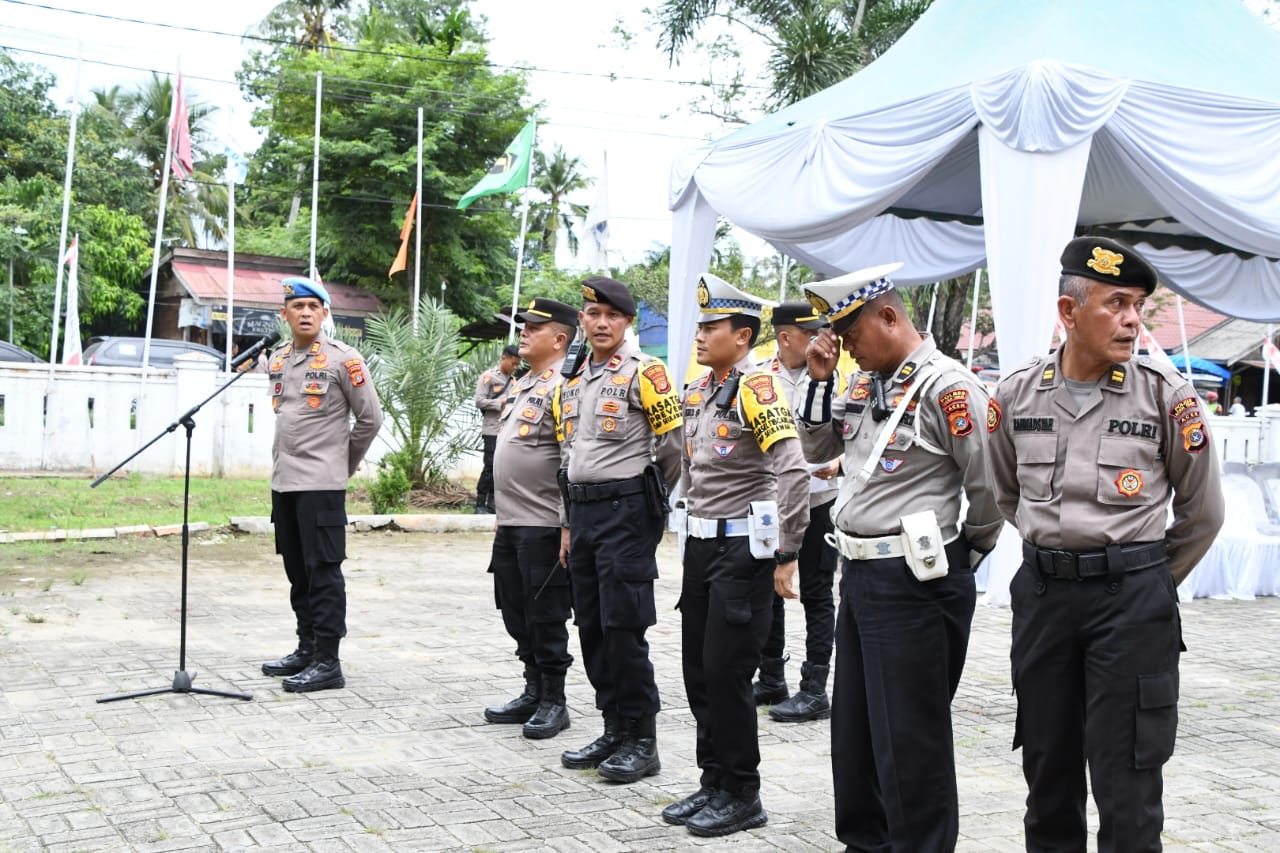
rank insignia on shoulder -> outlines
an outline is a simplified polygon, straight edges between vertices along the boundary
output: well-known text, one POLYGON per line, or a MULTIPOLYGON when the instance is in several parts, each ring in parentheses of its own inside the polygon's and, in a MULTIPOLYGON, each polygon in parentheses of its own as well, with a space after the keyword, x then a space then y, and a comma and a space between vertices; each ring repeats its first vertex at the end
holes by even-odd
POLYGON ((1120 472, 1115 482, 1117 487, 1118 493, 1127 497, 1133 497, 1138 495, 1141 491, 1143 487, 1143 480, 1140 473, 1133 469, 1128 469, 1120 472))
POLYGON ((1047 386, 1052 384, 1056 375, 1056 368, 1053 364, 1046 366, 1042 374, 1041 386, 1047 386))
POLYGON ((555 371, 551 368, 547 368, 539 377, 540 381, 545 381, 551 379, 554 375, 555 371))
POLYGON ((1114 388, 1118 388, 1123 386, 1125 381, 1126 371, 1123 366, 1114 366, 1111 371, 1108 382, 1108 386, 1114 388))
POLYGON ((605 366, 606 369, 613 370, 617 369, 623 362, 623 356, 619 353, 615 353, 609 360, 605 366))
POLYGON ((320 353, 321 347, 321 342, 318 340, 313 342, 308 351, 312 355, 320 353))
POLYGON ((1207 436, 1203 424, 1199 421, 1193 421, 1182 427, 1182 434, 1184 441, 1184 449, 1188 452, 1193 452, 1197 453, 1203 450, 1208 444, 1207 436))
POLYGON ((907 361, 902 367, 895 378, 900 381, 904 381, 915 372, 916 366, 914 362, 907 361))
POLYGON ((565 388, 571 388, 576 387, 580 383, 581 377, 579 376, 574 376, 565 383, 565 388))

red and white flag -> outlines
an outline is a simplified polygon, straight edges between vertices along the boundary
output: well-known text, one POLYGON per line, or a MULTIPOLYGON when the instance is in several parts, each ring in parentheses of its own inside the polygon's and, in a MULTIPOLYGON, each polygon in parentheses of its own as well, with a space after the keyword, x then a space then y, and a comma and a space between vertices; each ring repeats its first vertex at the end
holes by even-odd
POLYGON ((69 267, 66 313, 65 333, 63 343, 62 364, 67 365, 78 365, 82 363, 82 355, 78 311, 78 235, 76 235, 66 250, 64 261, 69 267))
POLYGON ((1156 340, 1150 330, 1144 323, 1140 336, 1140 347, 1145 348, 1149 356, 1154 359, 1161 361, 1178 370, 1172 359, 1163 349, 1156 340))
POLYGON ((180 71, 177 80, 175 102, 172 124, 173 156, 170 164, 177 179, 184 179, 191 175, 194 169, 188 114, 184 97, 182 76, 180 71))
POLYGON ((1268 363, 1275 371, 1280 372, 1280 351, 1269 338, 1265 338, 1262 347, 1262 354, 1264 361, 1268 363))

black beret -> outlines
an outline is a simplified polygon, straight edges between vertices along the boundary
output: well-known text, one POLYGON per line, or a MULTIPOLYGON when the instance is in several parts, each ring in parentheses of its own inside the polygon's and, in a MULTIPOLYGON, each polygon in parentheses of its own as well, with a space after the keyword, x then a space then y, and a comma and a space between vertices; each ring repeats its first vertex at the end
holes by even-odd
POLYGON ((503 347, 502 354, 503 357, 520 357, 518 345, 513 344, 509 344, 503 347))
POLYGON ((1132 247, 1113 239, 1091 236, 1075 238, 1067 244, 1060 258, 1063 275, 1074 275, 1105 283, 1128 287, 1142 287, 1149 296, 1159 283, 1157 273, 1132 247))
POLYGON ((772 310, 771 323, 776 328, 782 326, 796 326, 805 330, 813 331, 826 327, 829 323, 809 302, 793 301, 779 304, 772 310))
POLYGON ((584 302, 593 302, 611 305, 628 316, 635 317, 637 313, 634 298, 625 284, 612 278, 604 277, 591 277, 582 281, 581 286, 584 302))
POLYGON ((559 301, 543 297, 535 297, 525 309, 514 316, 517 322, 539 324, 549 322, 558 322, 574 328, 578 326, 578 310, 567 304, 559 301))

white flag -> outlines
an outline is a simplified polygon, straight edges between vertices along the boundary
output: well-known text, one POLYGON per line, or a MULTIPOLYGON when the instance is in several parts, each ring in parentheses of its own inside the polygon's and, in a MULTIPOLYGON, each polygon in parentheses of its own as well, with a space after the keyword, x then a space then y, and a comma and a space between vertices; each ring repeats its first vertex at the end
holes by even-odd
POLYGON ((1265 338, 1262 347, 1262 355, 1265 362, 1269 363, 1272 369, 1280 373, 1280 351, 1269 338, 1265 338))
POLYGON ((225 179, 228 183, 241 184, 245 181, 248 171, 248 161, 237 151, 229 145, 224 145, 224 153, 226 158, 225 179))
POLYGON ((82 363, 82 352, 78 313, 78 233, 67 248, 64 261, 69 267, 65 330, 62 359, 63 365, 78 365, 82 363))
POLYGON ((589 208, 584 224, 585 235, 590 252, 588 261, 592 270, 608 271, 607 248, 609 236, 609 220, 607 174, 607 155, 606 153, 602 173, 597 185, 597 196, 593 205, 589 208))

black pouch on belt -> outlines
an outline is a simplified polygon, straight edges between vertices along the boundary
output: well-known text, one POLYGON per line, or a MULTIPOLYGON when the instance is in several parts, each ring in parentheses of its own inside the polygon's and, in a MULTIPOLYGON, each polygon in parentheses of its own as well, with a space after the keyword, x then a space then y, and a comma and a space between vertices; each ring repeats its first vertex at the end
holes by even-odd
POLYGON ((646 502, 653 517, 660 519, 665 519, 670 510, 669 501, 669 494, 666 482, 660 469, 656 464, 650 463, 645 467, 642 475, 646 502))

